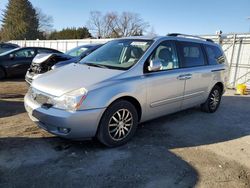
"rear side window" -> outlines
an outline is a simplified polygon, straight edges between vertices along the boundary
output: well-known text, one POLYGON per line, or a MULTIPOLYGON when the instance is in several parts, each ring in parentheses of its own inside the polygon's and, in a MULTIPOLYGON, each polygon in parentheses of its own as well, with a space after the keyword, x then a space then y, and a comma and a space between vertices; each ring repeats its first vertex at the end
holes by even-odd
POLYGON ((221 50, 219 50, 221 49, 215 46, 205 45, 205 49, 207 54, 208 59, 208 63, 211 65, 221 64, 225 63, 225 58, 221 50))
POLYGON ((201 66, 205 65, 205 59, 203 54, 201 45, 197 43, 185 42, 181 42, 180 44, 179 42, 180 56, 181 54, 182 63, 183 67, 192 67, 201 66))

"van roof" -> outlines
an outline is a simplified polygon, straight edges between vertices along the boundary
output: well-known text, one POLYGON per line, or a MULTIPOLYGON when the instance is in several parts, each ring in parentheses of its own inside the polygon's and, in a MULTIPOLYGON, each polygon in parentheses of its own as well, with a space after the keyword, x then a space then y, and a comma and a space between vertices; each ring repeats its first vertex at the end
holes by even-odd
POLYGON ((192 42, 201 43, 212 45, 216 45, 217 47, 217 44, 215 43, 210 39, 203 38, 198 36, 188 35, 175 33, 173 34, 169 34, 166 36, 133 36, 123 38, 125 39, 132 39, 149 40, 155 40, 155 41, 164 39, 182 41, 192 42))

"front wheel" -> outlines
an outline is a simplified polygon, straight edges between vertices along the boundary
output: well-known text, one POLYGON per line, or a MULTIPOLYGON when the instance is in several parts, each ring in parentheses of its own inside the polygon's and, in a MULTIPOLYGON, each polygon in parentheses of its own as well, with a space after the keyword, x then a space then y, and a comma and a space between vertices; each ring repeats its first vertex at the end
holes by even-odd
POLYGON ((99 141, 105 145, 109 147, 113 147, 121 145, 127 143, 133 136, 136 130, 138 123, 138 116, 137 111, 133 104, 127 101, 123 100, 119 100, 110 105, 104 113, 102 118, 101 119, 97 135, 99 141))
POLYGON ((212 90, 209 95, 205 103, 204 102, 201 106, 202 111, 210 113, 214 113, 218 108, 220 104, 222 95, 222 91, 220 87, 216 85, 212 90))

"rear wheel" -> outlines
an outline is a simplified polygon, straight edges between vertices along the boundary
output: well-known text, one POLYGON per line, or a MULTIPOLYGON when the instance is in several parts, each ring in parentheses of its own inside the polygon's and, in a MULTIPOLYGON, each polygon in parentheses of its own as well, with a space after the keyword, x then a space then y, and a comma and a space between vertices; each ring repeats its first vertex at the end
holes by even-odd
POLYGON ((216 84, 210 93, 208 97, 208 98, 205 103, 201 105, 201 107, 202 111, 210 113, 214 113, 218 108, 220 104, 221 100, 222 94, 221 88, 218 86, 216 84))
POLYGON ((4 69, 0 67, 0 80, 5 78, 6 76, 4 69))
POLYGON ((138 122, 138 116, 137 111, 133 104, 129 102, 124 100, 119 100, 121 101, 114 102, 104 113, 100 123, 99 128, 97 135, 99 141, 105 145, 109 147, 113 147, 121 145, 127 143, 133 136, 136 130, 138 122))

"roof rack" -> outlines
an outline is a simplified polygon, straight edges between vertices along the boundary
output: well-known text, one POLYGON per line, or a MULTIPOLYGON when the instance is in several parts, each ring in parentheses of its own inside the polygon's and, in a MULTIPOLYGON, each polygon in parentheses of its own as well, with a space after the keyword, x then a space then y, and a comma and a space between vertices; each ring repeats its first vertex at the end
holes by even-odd
POLYGON ((203 40, 210 42, 215 42, 213 40, 204 38, 198 36, 192 35, 183 34, 179 33, 170 33, 168 34, 167 35, 167 36, 171 36, 175 37, 180 36, 186 37, 195 38, 203 40))

